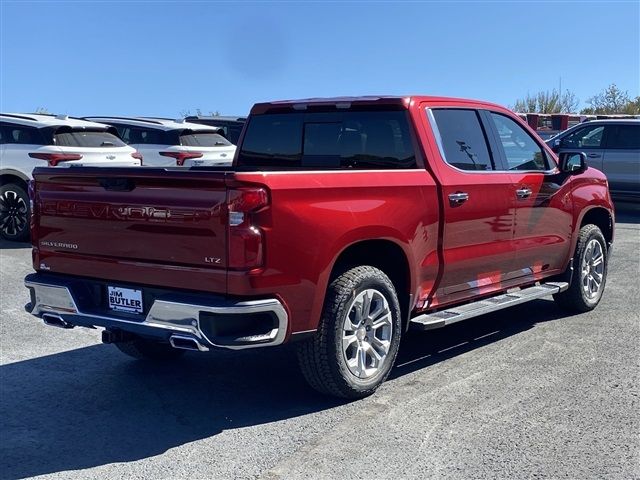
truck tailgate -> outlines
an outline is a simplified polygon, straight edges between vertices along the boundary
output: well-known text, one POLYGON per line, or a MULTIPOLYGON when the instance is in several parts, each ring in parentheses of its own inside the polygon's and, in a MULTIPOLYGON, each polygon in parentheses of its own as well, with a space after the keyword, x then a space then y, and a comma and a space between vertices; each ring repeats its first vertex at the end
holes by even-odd
POLYGON ((44 168, 34 170, 35 187, 34 198, 34 268, 40 270, 154 285, 226 292, 226 199, 225 172, 200 172, 139 168, 82 168, 62 169, 44 168))

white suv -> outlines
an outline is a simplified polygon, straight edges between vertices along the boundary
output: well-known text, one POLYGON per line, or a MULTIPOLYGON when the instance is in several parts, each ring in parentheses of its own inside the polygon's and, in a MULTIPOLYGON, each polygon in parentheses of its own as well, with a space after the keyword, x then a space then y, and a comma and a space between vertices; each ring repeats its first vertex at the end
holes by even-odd
POLYGON ((139 117, 85 117, 86 119, 108 124, 116 128, 122 139, 130 145, 134 147, 143 155, 145 166, 161 167, 224 166, 231 165, 235 153, 236 147, 223 136, 223 128, 187 122, 183 120, 172 120, 163 118, 139 117))
POLYGON ((32 177, 32 170, 38 166, 68 167, 79 166, 138 166, 142 164, 140 154, 117 137, 117 133, 111 126, 69 117, 37 114, 9 114, 1 113, 0 118, 0 236, 5 239, 15 241, 27 240, 29 233, 29 211, 28 182, 32 177))

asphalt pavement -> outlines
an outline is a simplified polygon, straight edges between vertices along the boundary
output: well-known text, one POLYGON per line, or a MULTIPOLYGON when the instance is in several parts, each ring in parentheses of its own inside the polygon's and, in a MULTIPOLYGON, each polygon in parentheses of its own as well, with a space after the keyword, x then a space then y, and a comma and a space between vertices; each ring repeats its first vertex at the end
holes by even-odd
POLYGON ((110 345, 101 345, 99 331, 77 328, 69 331, 48 327, 23 311, 28 295, 21 281, 32 268, 29 245, 0 242, 0 479, 36 477, 67 479, 92 478, 126 479, 227 478, 300 479, 507 478, 640 479, 640 208, 628 206, 618 212, 615 247, 603 300, 594 312, 570 316, 557 309, 551 300, 540 300, 439 330, 407 335, 391 377, 375 395, 361 401, 345 402, 319 396, 304 383, 291 348, 206 354, 190 353, 171 365, 155 365, 129 359, 110 345))

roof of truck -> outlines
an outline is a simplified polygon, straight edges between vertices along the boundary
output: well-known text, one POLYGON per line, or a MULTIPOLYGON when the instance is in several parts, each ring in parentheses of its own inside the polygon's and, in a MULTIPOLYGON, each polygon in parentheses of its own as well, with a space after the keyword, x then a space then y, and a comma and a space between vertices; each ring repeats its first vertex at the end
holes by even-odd
POLYGON ((330 106, 334 105, 338 108, 349 108, 352 104, 361 105, 393 105, 406 108, 414 101, 420 102, 447 103, 449 102, 473 104, 487 106, 505 108, 496 104, 479 100, 467 99, 450 97, 415 95, 395 96, 381 95, 376 96, 354 96, 298 99, 284 100, 260 103, 255 104, 251 111, 252 114, 264 113, 269 110, 283 108, 292 108, 295 110, 304 110, 309 106, 330 106))

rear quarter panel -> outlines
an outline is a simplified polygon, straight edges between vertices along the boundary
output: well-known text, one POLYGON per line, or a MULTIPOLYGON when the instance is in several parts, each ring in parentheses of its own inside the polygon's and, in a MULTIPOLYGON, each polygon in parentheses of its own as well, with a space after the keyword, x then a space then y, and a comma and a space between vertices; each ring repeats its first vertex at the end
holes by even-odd
POLYGON ((267 295, 276 292, 286 304, 291 317, 292 333, 315 329, 320 318, 326 290, 332 269, 339 254, 351 245, 363 240, 386 239, 399 245, 405 253, 411 269, 411 291, 415 293, 418 288, 429 288, 437 276, 438 202, 435 185, 429 173, 422 169, 411 170, 286 172, 240 173, 236 175, 237 180, 265 184, 270 189, 271 207, 255 215, 255 223, 263 229, 265 236, 265 269, 247 273, 228 273, 228 293, 232 295, 267 295))

